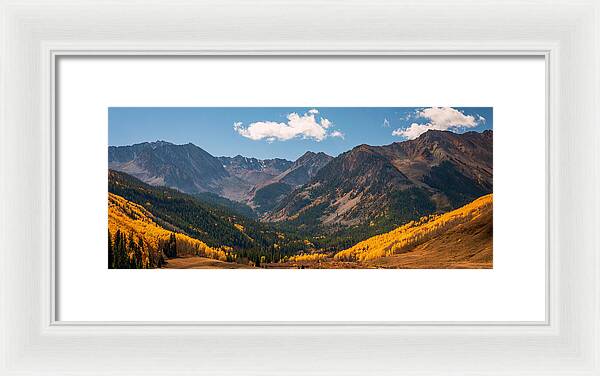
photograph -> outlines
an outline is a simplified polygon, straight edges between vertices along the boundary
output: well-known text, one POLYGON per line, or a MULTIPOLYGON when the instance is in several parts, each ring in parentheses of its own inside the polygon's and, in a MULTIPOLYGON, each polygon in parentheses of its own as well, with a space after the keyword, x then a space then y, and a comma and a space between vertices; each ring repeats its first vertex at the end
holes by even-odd
POLYGON ((320 107, 108 107, 108 244, 107 265, 109 269, 436 269, 493 269, 493 107, 320 107))

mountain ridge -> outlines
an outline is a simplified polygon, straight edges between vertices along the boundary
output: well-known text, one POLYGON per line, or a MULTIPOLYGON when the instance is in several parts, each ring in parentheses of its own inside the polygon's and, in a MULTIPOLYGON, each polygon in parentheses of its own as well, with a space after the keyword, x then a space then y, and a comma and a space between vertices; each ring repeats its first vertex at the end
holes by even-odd
POLYGON ((192 195, 206 192, 219 195, 225 198, 254 206, 253 199, 255 192, 263 186, 281 181, 293 188, 303 184, 311 178, 319 168, 331 158, 323 153, 308 152, 296 161, 290 161, 282 158, 262 159, 238 155, 234 157, 216 157, 192 143, 180 144, 160 140, 153 142, 146 142, 122 146, 109 146, 108 151, 109 169, 126 173, 154 186, 166 186, 192 195))
MULTIPOLYGON (((286 223, 308 231, 338 231, 344 229, 366 231, 366 235, 385 230, 422 216, 451 210, 492 191, 493 145, 493 131, 456 133, 445 131, 430 130, 415 139, 378 146, 361 144, 335 157, 319 152, 308 151, 293 162, 281 158, 261 159, 237 155, 233 157, 215 157, 192 143, 176 145, 166 141, 147 142, 126 146, 109 146, 109 168, 124 172, 154 186, 166 186, 189 194, 212 194, 250 206, 263 221, 286 223)), ((243 206, 235 207, 231 202, 221 201, 224 205, 242 211, 248 210, 243 206)))
POLYGON ((442 131, 428 131, 416 139, 382 146, 359 145, 333 159, 317 173, 313 179, 289 195, 267 215, 266 221, 288 222, 314 231, 314 226, 320 226, 322 231, 334 231, 358 226, 367 231, 370 226, 384 230, 430 214, 452 210, 492 191, 493 131, 457 133, 442 131))

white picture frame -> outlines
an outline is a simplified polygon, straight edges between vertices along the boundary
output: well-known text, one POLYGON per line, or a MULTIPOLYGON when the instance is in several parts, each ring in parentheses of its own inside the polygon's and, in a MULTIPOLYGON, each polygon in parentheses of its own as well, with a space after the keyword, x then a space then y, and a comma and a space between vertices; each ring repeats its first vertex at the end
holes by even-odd
POLYGON ((600 7, 597 1, 533 1, 523 4, 488 1, 452 3, 433 1, 405 3, 355 1, 318 3, 287 0, 279 2, 201 1, 103 3, 89 0, 43 3, 25 0, 0 4, 0 177, 0 250, 0 374, 215 374, 355 374, 600 375, 600 287, 599 283, 600 215, 600 130, 598 126, 600 98, 600 7), (56 320, 54 288, 55 101, 54 63, 60 55, 248 55, 540 55, 546 58, 547 76, 547 320, 544 324, 518 323, 229 323, 135 322, 119 323, 93 322, 63 323, 56 320))

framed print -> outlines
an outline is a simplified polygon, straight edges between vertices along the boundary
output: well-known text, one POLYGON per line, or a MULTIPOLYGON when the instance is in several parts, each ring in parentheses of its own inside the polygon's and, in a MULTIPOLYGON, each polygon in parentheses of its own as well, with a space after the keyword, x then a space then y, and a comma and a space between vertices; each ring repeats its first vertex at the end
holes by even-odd
POLYGON ((83 57, 60 56, 55 60, 58 110, 56 179, 61 191, 57 192, 56 319, 60 321, 144 321, 349 323, 408 322, 502 322, 543 324, 547 318, 546 305, 545 190, 545 65, 543 57, 347 57, 308 56, 300 57, 238 56, 169 58, 83 57), (519 165, 515 149, 532 151, 528 163, 519 165), (525 245, 529 252, 510 252, 510 240, 525 245), (292 70, 298 83, 289 91, 285 78, 292 70), (216 286, 202 291, 202 301, 184 298, 198 294, 198 286, 216 286), (151 90, 143 86, 150 71, 156 79, 151 90), (442 106, 406 106, 427 99, 442 106), (351 72, 370 72, 363 75, 355 73, 352 87, 343 86, 351 72), (329 89, 315 93, 313 79, 329 89), (451 106, 459 95, 468 106, 451 106), (529 216, 511 215, 528 207, 529 216), (515 116, 510 127, 497 124, 515 116), (196 88, 200 86, 215 88, 202 94, 196 88), (517 83, 521 89, 517 95, 509 90, 517 83), (471 90, 478 84, 495 90, 471 90), (85 252, 77 245, 92 241, 85 252), (222 295, 236 297, 225 305, 222 295), (421 72, 432 72, 429 79, 419 77, 421 72), (428 87, 438 85, 434 95, 428 87))
POLYGON ((2 207, 1 221, 0 374, 366 374, 598 375, 598 274, 599 177, 598 84, 600 11, 597 2, 535 2, 519 5, 488 2, 450 6, 430 0, 418 4, 312 3, 289 1, 276 3, 202 2, 96 4, 91 1, 44 4, 27 1, 1 4, 0 80, 2 207))

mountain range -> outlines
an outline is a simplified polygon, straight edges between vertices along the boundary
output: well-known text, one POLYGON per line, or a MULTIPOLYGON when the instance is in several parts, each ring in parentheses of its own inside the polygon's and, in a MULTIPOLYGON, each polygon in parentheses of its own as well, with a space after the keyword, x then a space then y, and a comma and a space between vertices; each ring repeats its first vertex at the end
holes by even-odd
POLYGON ((126 146, 110 146, 108 150, 109 169, 126 173, 154 186, 165 186, 190 194, 196 194, 206 192, 218 195, 230 200, 241 202, 250 206, 260 213, 276 204, 282 192, 287 193, 309 181, 317 171, 334 158, 324 153, 316 153, 308 151, 294 162, 280 158, 260 160, 239 155, 234 157, 215 157, 199 147, 190 143, 183 145, 177 145, 164 141, 155 141, 126 146), (253 200, 258 195, 257 203, 253 200))
POLYGON ((320 170, 309 182, 286 197, 265 218, 270 221, 292 221, 301 226, 316 223, 339 229, 355 226, 393 227, 435 212, 443 212, 457 208, 481 196, 492 192, 493 184, 493 136, 492 131, 459 134, 445 131, 428 131, 416 139, 383 146, 360 145, 336 157, 320 170))
POLYGON ((109 169, 123 172, 153 186, 163 186, 200 197, 210 194, 213 200, 233 201, 238 205, 248 205, 247 211, 257 213, 262 221, 278 223, 309 233, 324 232, 331 234, 344 231, 348 243, 386 231, 426 215, 452 210, 493 191, 493 133, 489 130, 481 133, 469 132, 461 134, 445 131, 428 131, 416 139, 382 146, 359 145, 334 158, 324 153, 307 152, 295 161, 280 159, 259 159, 240 156, 230 157, 215 157, 194 144, 176 145, 163 141, 149 142, 127 146, 110 146, 108 152, 109 169), (347 232, 351 232, 357 236, 348 238, 347 232))

